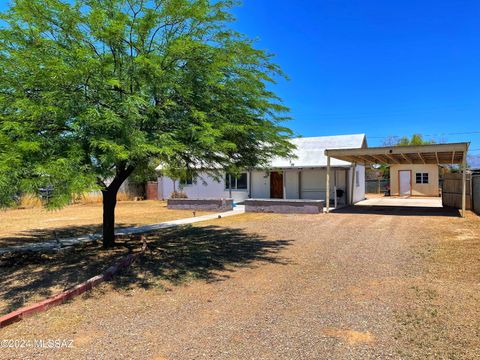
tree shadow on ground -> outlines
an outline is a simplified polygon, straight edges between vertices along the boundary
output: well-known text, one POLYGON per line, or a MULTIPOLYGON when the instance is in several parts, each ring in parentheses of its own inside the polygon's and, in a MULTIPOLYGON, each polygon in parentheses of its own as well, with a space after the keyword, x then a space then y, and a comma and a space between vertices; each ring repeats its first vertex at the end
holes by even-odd
MULTIPOLYGON (((146 288, 155 287, 163 287, 167 284, 176 285, 192 279, 202 279, 206 281, 220 281, 229 278, 228 273, 239 267, 255 267, 265 263, 288 263, 278 253, 289 244, 290 240, 269 240, 257 234, 248 233, 241 229, 217 227, 213 226, 201 227, 185 226, 158 231, 147 235, 148 249, 131 267, 114 277, 111 283, 115 289, 127 289, 137 286, 146 288)), ((0 298, 0 315, 14 310, 24 305, 45 299, 103 272, 134 249, 139 249, 141 244, 137 239, 122 243, 110 250, 103 250, 99 244, 92 244, 76 248, 66 253, 17 255, 12 257, 0 259, 0 275, 1 279, 0 298)))
MULTIPOLYGON (((54 241, 57 239, 62 239, 81 236, 88 234, 100 234, 102 229, 102 224, 90 224, 88 225, 71 225, 63 227, 36 229, 31 229, 19 232, 18 232, 13 236, 6 236, 0 237, 0 247, 16 246, 21 245, 25 245, 33 243, 54 241)), ((138 224, 128 223, 118 223, 116 226, 116 230, 129 227, 138 226, 138 224)))

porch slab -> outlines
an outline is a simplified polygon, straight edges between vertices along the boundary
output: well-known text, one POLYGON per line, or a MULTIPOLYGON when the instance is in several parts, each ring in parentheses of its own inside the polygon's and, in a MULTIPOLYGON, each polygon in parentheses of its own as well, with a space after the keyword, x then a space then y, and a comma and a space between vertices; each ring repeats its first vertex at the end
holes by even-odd
POLYGON ((310 214, 316 214, 323 213, 324 205, 324 201, 322 200, 289 199, 246 199, 244 202, 246 212, 278 213, 295 214, 293 213, 310 214))

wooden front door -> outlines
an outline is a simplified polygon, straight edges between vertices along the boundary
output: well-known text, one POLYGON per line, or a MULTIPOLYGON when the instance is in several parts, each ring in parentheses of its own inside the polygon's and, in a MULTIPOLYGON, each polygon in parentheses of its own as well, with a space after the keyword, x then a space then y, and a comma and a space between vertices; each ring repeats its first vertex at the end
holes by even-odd
POLYGON ((270 175, 270 196, 271 198, 282 199, 283 197, 283 176, 282 172, 271 172, 270 175))

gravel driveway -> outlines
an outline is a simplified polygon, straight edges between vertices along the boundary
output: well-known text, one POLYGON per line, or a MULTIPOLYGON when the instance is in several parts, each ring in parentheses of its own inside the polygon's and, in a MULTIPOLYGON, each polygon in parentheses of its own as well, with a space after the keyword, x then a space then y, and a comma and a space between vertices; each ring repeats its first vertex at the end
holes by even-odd
MULTIPOLYGON (((205 263, 205 276, 179 284, 163 283, 156 288, 104 285, 87 296, 0 330, 0 339, 72 339, 74 348, 61 349, 2 349, 2 358, 131 359, 285 359, 446 358, 474 358, 480 356, 480 267, 480 220, 471 213, 466 219, 445 216, 439 212, 413 215, 390 213, 386 215, 363 211, 359 213, 346 212, 317 215, 288 215, 246 214, 226 219, 219 219, 197 226, 206 228, 223 227, 256 236, 258 243, 269 242, 260 257, 234 261, 223 256, 205 263)), ((251 250, 258 251, 261 244, 254 243, 251 250)))

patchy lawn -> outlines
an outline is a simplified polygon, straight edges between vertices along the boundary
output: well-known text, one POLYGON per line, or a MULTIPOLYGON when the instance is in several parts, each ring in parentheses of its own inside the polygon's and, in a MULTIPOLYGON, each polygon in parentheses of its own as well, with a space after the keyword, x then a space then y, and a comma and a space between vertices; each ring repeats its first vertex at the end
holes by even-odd
MULTIPOLYGON (((0 246, 18 245, 27 242, 46 241, 54 239, 56 233, 59 238, 92 233, 101 231, 102 215, 102 204, 98 203, 82 204, 68 206, 59 210, 48 210, 38 207, 23 209, 0 210, 0 246)), ((168 210, 164 201, 118 201, 116 209, 116 221, 117 227, 124 227, 151 224, 178 219, 192 217, 192 211, 182 210, 168 210)), ((207 212, 196 212, 196 215, 203 215, 207 212)))
MULTIPOLYGON (((117 279, 71 302, 0 330, 3 339, 73 339, 75 348, 69 349, 6 349, 5 357, 78 359, 83 358, 119 358, 123 357, 161 359, 226 358, 263 358, 268 359, 315 358, 361 359, 372 358, 478 358, 480 354, 480 218, 471 214, 466 219, 444 216, 437 211, 409 215, 404 213, 378 214, 362 209, 362 213, 349 212, 314 215, 245 214, 151 234, 148 239, 151 250, 117 279)), ((13 286, 0 294, 6 306, 13 304, 13 297, 44 290, 48 293, 56 281, 44 280, 50 276, 66 283, 78 281, 76 276, 99 272, 127 249, 120 248, 97 259, 97 248, 86 248, 62 257, 40 260, 35 264, 12 264, 2 275, 7 285, 19 278, 24 288, 13 286), (44 273, 35 278, 35 267, 40 267, 44 273)))

